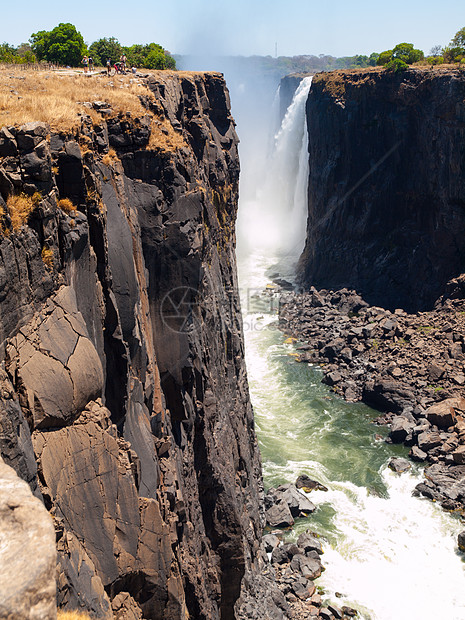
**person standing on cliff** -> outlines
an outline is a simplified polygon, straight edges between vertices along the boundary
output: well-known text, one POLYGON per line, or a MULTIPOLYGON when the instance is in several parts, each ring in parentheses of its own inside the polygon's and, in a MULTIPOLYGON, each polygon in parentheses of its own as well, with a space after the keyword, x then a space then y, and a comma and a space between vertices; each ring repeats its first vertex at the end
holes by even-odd
POLYGON ((110 75, 111 69, 111 59, 109 58, 108 57, 106 63, 107 71, 107 75, 110 75))
POLYGON ((89 72, 92 72, 94 69, 94 62, 92 57, 90 57, 88 58, 89 72))
POLYGON ((84 72, 86 75, 88 68, 88 64, 89 60, 87 56, 85 55, 82 60, 82 63, 84 67, 84 72))

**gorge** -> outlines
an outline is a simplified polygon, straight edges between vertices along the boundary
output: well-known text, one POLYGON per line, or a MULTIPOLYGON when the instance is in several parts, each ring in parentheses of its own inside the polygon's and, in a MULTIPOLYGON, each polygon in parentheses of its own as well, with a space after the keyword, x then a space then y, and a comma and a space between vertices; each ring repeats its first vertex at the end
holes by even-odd
MULTIPOLYGON (((2 211, 0 315, 2 348, 0 430, 0 455, 43 501, 52 516, 57 538, 59 607, 85 611, 93 618, 257 618, 341 617, 355 607, 363 618, 434 618, 465 618, 464 567, 455 545, 461 521, 411 492, 423 480, 421 465, 400 476, 387 467, 390 456, 407 456, 407 447, 385 443, 386 432, 371 423, 378 414, 360 402, 346 402, 320 381, 346 361, 337 357, 315 360, 299 316, 290 316, 298 343, 278 331, 279 287, 287 287, 301 253, 296 279, 302 288, 355 288, 369 303, 390 309, 427 310, 463 270, 463 108, 465 79, 460 71, 412 70, 402 76, 376 71, 290 77, 281 84, 281 123, 267 165, 249 166, 251 156, 264 158, 267 145, 260 141, 244 156, 254 136, 244 134, 238 232, 239 283, 235 255, 239 176, 238 142, 225 81, 219 73, 155 72, 143 80, 142 113, 135 115, 99 100, 83 102, 79 124, 65 132, 38 121, 0 130, 0 204, 2 211), (304 472, 327 487, 307 494, 317 508, 283 537, 288 543, 308 529, 321 537, 326 571, 319 581, 325 593, 296 596, 296 575, 270 562, 261 538, 266 522, 264 488, 293 482, 304 472), (19 222, 11 197, 22 196, 29 209, 19 222), (322 371, 314 362, 336 365, 322 371)), ((396 412, 423 421, 426 407, 416 412, 408 406, 396 412)), ((323 301, 327 332, 339 326, 323 301)), ((462 350, 465 334, 452 330, 452 342, 462 350)), ((460 299, 461 279, 448 288, 460 299)), ((298 311, 308 302, 289 294, 298 311)), ((432 403, 443 400, 439 391, 428 395, 432 403)))

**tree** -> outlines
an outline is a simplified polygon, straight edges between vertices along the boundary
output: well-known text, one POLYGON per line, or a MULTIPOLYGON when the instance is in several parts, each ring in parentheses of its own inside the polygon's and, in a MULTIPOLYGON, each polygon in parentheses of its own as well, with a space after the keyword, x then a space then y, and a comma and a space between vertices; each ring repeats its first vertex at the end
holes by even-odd
POLYGON ((169 69, 176 70, 176 62, 175 58, 173 58, 169 52, 165 51, 165 59, 166 69, 169 69))
POLYGON ((40 31, 31 35, 30 41, 32 50, 36 56, 38 60, 45 60, 63 65, 78 66, 86 52, 86 46, 82 36, 72 24, 68 23, 61 23, 51 31, 40 31))
POLYGON ((107 38, 102 38, 92 43, 89 49, 89 54, 93 59, 95 65, 105 66, 107 59, 110 58, 114 62, 118 61, 123 52, 123 48, 119 42, 115 37, 111 37, 107 38))
POLYGON ((465 48, 459 47, 454 47, 448 46, 444 49, 443 56, 445 62, 450 63, 460 62, 465 56, 465 48))
POLYGON ((437 57, 437 56, 441 56, 443 52, 443 49, 441 45, 436 45, 432 47, 430 51, 430 56, 437 57))
MULTIPOLYGON (((456 47, 465 48, 465 27, 464 27, 457 32, 453 38, 451 42, 451 47, 456 47)), ((465 49, 464 52, 465 54, 465 49)))
POLYGON ((393 50, 386 50, 388 51, 381 52, 377 60, 377 65, 379 66, 383 66, 387 64, 392 58, 393 50))
POLYGON ((373 52, 374 53, 370 54, 368 61, 369 66, 375 66, 377 65, 380 54, 373 52))
POLYGON ((419 61, 424 59, 424 53, 420 50, 414 48, 413 44, 409 43, 400 43, 393 48, 392 57, 394 59, 398 59, 402 61, 407 64, 412 64, 419 61))
POLYGON ((165 51, 161 45, 152 42, 145 45, 137 44, 124 48, 123 49, 127 57, 127 64, 130 66, 134 66, 142 68, 157 69, 166 69, 168 68, 175 69, 176 67, 175 59, 165 51))
POLYGON ((5 42, 2 44, 0 44, 0 62, 4 62, 13 63, 15 58, 15 53, 16 51, 14 47, 5 42))

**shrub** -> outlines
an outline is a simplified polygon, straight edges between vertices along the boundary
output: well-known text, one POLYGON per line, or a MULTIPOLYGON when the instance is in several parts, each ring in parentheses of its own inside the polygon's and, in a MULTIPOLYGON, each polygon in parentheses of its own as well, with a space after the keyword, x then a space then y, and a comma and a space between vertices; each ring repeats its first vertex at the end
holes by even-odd
POLYGON ((393 58, 393 59, 389 61, 386 65, 386 70, 391 71, 397 73, 404 71, 408 69, 408 64, 402 60, 398 58, 393 58))

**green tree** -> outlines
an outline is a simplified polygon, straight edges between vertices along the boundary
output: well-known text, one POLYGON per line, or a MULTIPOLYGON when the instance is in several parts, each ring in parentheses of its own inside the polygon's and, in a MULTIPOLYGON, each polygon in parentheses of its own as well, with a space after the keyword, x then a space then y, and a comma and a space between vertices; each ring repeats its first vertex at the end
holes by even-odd
POLYGON ((373 52, 374 53, 370 54, 368 61, 369 66, 375 66, 377 65, 380 54, 373 52))
POLYGON ((89 49, 89 54, 93 59, 95 65, 105 66, 107 59, 110 58, 113 63, 119 60, 123 52, 123 48, 119 42, 115 37, 111 37, 107 38, 102 38, 92 43, 89 49))
POLYGON ((449 63, 453 63, 460 62, 465 56, 465 48, 448 46, 444 49, 443 56, 445 62, 449 63))
POLYGON ((145 45, 137 44, 123 48, 123 50, 127 57, 127 62, 128 66, 133 66, 142 68, 157 69, 176 69, 176 64, 175 60, 170 54, 166 52, 161 45, 152 42, 145 45))
POLYGON ((378 58, 377 61, 377 65, 379 66, 383 66, 387 64, 392 58, 393 50, 388 50, 380 53, 378 58))
POLYGON ((407 64, 412 64, 419 61, 424 59, 424 53, 420 50, 414 48, 413 44, 409 43, 400 43, 394 47, 392 54, 392 59, 398 59, 402 61, 407 64))
POLYGON ((15 57, 16 49, 12 46, 5 42, 2 44, 0 44, 0 62, 6 62, 11 63, 15 62, 15 57))
POLYGON ((465 27, 464 27, 457 32, 453 38, 451 42, 451 47, 456 47, 465 48, 465 27))
POLYGON ((82 58, 85 54, 87 49, 82 36, 72 24, 68 23, 61 23, 50 31, 40 31, 31 35, 30 41, 31 47, 38 60, 45 60, 63 65, 78 66, 81 62, 82 58))
POLYGON ((169 52, 165 51, 165 57, 166 69, 169 69, 176 70, 176 62, 175 58, 173 58, 169 52))
POLYGON ((392 71, 396 73, 398 73, 404 71, 408 69, 408 65, 406 62, 399 58, 392 58, 386 65, 385 67, 387 71, 392 71))

